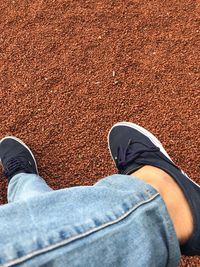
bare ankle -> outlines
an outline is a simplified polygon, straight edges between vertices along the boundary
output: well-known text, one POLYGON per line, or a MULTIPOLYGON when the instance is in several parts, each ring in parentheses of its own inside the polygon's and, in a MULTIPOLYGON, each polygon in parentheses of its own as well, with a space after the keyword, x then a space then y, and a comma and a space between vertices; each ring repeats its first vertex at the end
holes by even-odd
POLYGON ((193 229, 193 222, 191 210, 186 198, 178 184, 177 184, 172 177, 162 170, 158 168, 151 166, 145 166, 130 175, 135 176, 143 180, 149 184, 153 187, 159 192, 165 203, 174 226, 178 239, 181 244, 185 243, 192 233, 193 229))

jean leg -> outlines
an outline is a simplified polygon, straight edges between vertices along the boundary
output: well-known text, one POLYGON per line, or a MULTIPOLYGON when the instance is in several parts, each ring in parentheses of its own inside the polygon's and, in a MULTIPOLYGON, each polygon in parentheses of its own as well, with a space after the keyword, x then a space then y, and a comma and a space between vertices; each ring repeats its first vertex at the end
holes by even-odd
POLYGON ((7 196, 8 202, 12 202, 16 201, 27 200, 28 198, 35 197, 37 196, 53 190, 47 184, 44 179, 39 176, 35 174, 21 173, 19 173, 12 178, 9 183, 8 188, 7 196))
POLYGON ((35 267, 61 267, 65 266, 76 267, 108 267, 112 266, 121 267, 177 267, 180 261, 180 248, 173 225, 164 202, 158 192, 151 186, 136 177, 121 175, 114 175, 103 179, 93 186, 82 186, 52 191, 29 200, 16 202, 0 207, 1 226, 0 231, 0 262, 6 266, 35 267))

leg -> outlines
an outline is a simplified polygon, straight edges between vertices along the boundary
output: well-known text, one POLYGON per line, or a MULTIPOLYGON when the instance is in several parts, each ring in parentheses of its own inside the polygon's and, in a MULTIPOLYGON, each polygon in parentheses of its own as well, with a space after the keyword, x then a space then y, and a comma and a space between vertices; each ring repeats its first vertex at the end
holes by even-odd
POLYGON ((12 202, 16 201, 27 200, 28 198, 35 197, 39 195, 47 192, 51 192, 53 189, 50 188, 47 184, 44 179, 39 176, 35 174, 23 173, 19 173, 14 176, 10 181, 8 185, 8 192, 7 194, 8 202, 12 202))
POLYGON ((108 177, 89 187, 79 187, 49 192, 51 190, 39 176, 35 160, 29 148, 21 140, 11 137, 1 140, 0 149, 1 158, 5 173, 9 180, 9 200, 15 202, 10 205, 6 205, 0 208, 1 223, 5 226, 0 231, 2 243, 0 243, 0 259, 2 263, 19 264, 23 266, 106 266, 155 266, 177 266, 180 260, 180 253, 178 241, 170 218, 164 203, 158 192, 149 185, 134 177, 119 175, 108 177))
POLYGON ((193 230, 193 222, 192 213, 189 205, 182 191, 178 185, 173 179, 172 177, 162 170, 152 166, 145 166, 130 175, 135 176, 145 181, 151 185, 159 192, 163 199, 167 207, 169 213, 172 219, 175 229, 180 244, 184 244, 188 240, 192 234, 193 230))
POLYGON ((91 267, 112 266, 129 267, 158 266, 177 267, 180 261, 180 252, 179 245, 173 225, 161 196, 155 189, 143 181, 134 177, 125 175, 114 175, 103 179, 93 186, 82 186, 59 190, 24 201, 16 202, 0 207, 1 228, 0 233, 1 238, 0 247, 0 261, 6 266, 18 266, 23 267, 42 266, 61 267, 65 266, 76 267, 86 266, 91 267))
POLYGON ((17 201, 26 200, 31 197, 35 197, 41 194, 52 191, 52 190, 46 183, 39 175, 36 161, 34 156, 32 152, 28 146, 21 140, 13 136, 9 136, 2 139, 0 143, 0 154, 1 162, 3 166, 5 176, 8 177, 9 184, 8 185, 8 202, 12 202, 17 201))
POLYGON ((111 129, 108 137, 110 153, 120 174, 131 174, 143 180, 153 186, 160 193, 164 200, 174 225, 180 244, 182 254, 187 255, 200 255, 200 233, 199 229, 200 217, 198 210, 200 205, 200 186, 187 176, 171 159, 158 139, 150 132, 136 124, 125 122, 121 122, 114 125, 111 129))

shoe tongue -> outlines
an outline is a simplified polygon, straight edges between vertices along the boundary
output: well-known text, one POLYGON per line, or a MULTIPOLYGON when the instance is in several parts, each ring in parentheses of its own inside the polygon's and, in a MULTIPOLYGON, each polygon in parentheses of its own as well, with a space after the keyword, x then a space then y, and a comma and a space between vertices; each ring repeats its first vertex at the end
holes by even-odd
POLYGON ((159 148, 154 146, 155 147, 146 146, 142 143, 137 142, 133 143, 135 142, 131 143, 126 152, 126 158, 127 162, 136 160, 142 156, 143 154, 147 152, 147 153, 152 152, 159 152, 160 150, 159 148))
POLYGON ((137 170, 146 164, 146 156, 149 157, 149 152, 152 158, 154 154, 155 156, 155 152, 159 152, 161 150, 157 147, 155 146, 149 147, 151 146, 147 146, 142 143, 138 142, 130 142, 127 147, 123 150, 124 149, 119 150, 118 156, 119 156, 118 164, 120 167, 121 173, 125 174, 129 174, 137 170))
POLYGON ((129 155, 130 154, 134 154, 132 153, 136 154, 141 152, 139 151, 144 151, 149 149, 150 148, 144 145, 144 144, 139 142, 135 142, 133 141, 130 145, 127 151, 129 155))
POLYGON ((118 149, 118 153, 117 160, 118 168, 120 171, 120 173, 128 174, 128 173, 132 172, 136 169, 140 168, 140 164, 138 164, 137 160, 140 156, 143 153, 147 150, 149 149, 141 143, 137 142, 132 142, 134 141, 130 140, 125 148, 119 147, 118 149))

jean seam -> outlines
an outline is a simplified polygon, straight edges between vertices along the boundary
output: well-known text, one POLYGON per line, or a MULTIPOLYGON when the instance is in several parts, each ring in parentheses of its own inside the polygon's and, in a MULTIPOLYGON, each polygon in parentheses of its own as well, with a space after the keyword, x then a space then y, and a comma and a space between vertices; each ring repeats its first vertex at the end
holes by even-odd
POLYGON ((61 241, 56 243, 57 244, 50 245, 46 247, 39 250, 34 251, 26 255, 19 258, 13 260, 4 264, 0 265, 0 267, 8 267, 16 264, 21 263, 32 258, 36 256, 47 252, 60 247, 68 244, 72 242, 80 239, 89 235, 105 228, 111 225, 113 225, 119 222, 128 216, 133 212, 139 207, 154 200, 157 197, 161 195, 158 193, 157 193, 153 195, 148 199, 143 201, 134 206, 122 215, 117 218, 116 219, 105 223, 100 226, 96 227, 93 228, 85 232, 80 234, 61 241))

